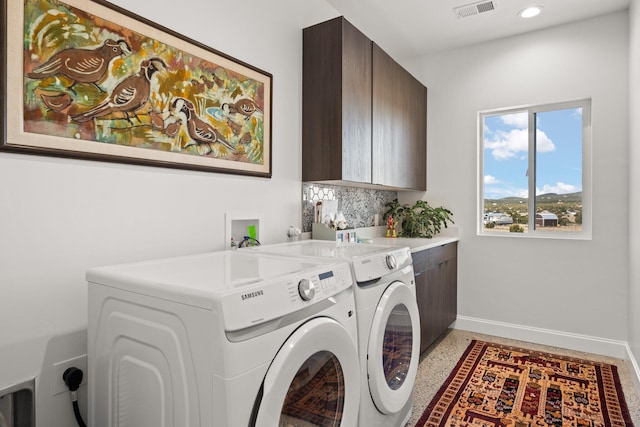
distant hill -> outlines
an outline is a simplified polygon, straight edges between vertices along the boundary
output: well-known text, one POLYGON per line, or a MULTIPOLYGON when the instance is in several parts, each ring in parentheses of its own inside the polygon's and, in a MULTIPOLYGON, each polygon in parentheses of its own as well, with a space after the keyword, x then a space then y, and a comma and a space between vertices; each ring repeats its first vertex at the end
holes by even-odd
MULTIPOLYGON (((558 202, 569 203, 575 203, 582 204, 582 192, 578 192, 574 193, 565 194, 547 193, 536 196, 536 203, 544 203, 557 204, 558 202)), ((528 202, 526 198, 510 197, 498 199, 485 199, 485 205, 490 204, 495 206, 506 205, 514 205, 528 202)))
POLYGON ((550 193, 544 194, 536 196, 536 201, 542 201, 550 203, 564 202, 567 203, 582 203, 582 192, 577 192, 575 193, 562 194, 550 193))
POLYGON ((497 199, 485 199, 485 203, 510 204, 515 204, 528 202, 526 198, 512 197, 505 197, 507 198, 497 199))

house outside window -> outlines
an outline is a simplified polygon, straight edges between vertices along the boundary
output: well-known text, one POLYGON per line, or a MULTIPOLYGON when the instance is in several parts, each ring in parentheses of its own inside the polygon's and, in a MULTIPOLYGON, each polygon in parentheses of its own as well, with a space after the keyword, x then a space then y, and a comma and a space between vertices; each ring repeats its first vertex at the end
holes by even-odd
POLYGON ((488 235, 582 239, 591 239, 591 100, 580 100, 568 102, 486 111, 478 113, 479 131, 479 194, 478 235, 488 235))

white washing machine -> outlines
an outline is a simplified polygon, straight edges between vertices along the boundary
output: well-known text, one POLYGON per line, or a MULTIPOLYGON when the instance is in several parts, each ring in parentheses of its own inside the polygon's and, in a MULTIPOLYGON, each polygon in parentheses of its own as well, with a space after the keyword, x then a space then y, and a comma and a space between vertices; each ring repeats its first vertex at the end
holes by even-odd
POLYGON ((348 243, 344 244, 318 240, 306 240, 290 243, 253 247, 247 250, 293 256, 350 261, 355 285, 356 314, 358 322, 358 345, 362 386, 358 425, 362 427, 404 426, 411 416, 413 391, 419 361, 420 335, 420 326, 411 253, 408 247, 401 248, 376 245, 348 243))
POLYGON ((353 427, 357 421, 360 396, 359 360, 357 354, 357 329, 352 277, 348 263, 285 257, 245 251, 225 251, 100 268, 88 270, 89 294, 88 348, 89 425, 93 427, 219 427, 329 426, 353 427))

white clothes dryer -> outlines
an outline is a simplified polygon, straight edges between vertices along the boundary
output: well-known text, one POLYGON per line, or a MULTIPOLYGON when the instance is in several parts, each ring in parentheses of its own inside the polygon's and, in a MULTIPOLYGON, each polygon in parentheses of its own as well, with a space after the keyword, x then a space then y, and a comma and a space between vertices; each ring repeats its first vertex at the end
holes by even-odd
POLYGON ((362 427, 404 426, 411 416, 413 392, 419 359, 420 339, 420 327, 411 254, 409 248, 315 240, 304 240, 290 243, 253 247, 249 250, 304 258, 346 260, 351 264, 355 287, 356 314, 358 325, 358 346, 362 387, 358 425, 362 427))
POLYGON ((347 263, 296 259, 246 251, 226 251, 92 269, 87 272, 89 291, 88 349, 89 425, 95 427, 268 427, 293 425, 351 427, 357 423, 360 394, 359 360, 357 354, 357 330, 352 276, 347 263))

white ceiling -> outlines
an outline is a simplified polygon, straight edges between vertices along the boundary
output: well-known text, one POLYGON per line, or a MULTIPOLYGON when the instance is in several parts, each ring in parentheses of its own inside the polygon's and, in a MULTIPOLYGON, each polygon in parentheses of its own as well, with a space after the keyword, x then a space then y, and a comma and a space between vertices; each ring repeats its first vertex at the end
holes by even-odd
POLYGON ((476 3, 474 0, 325 0, 335 9, 390 54, 398 59, 405 59, 449 49, 514 35, 609 13, 628 9, 631 0, 494 0, 495 10, 459 19, 454 12, 454 8, 476 3), (533 5, 543 6, 543 12, 539 16, 526 20, 516 15, 520 10, 533 5))

